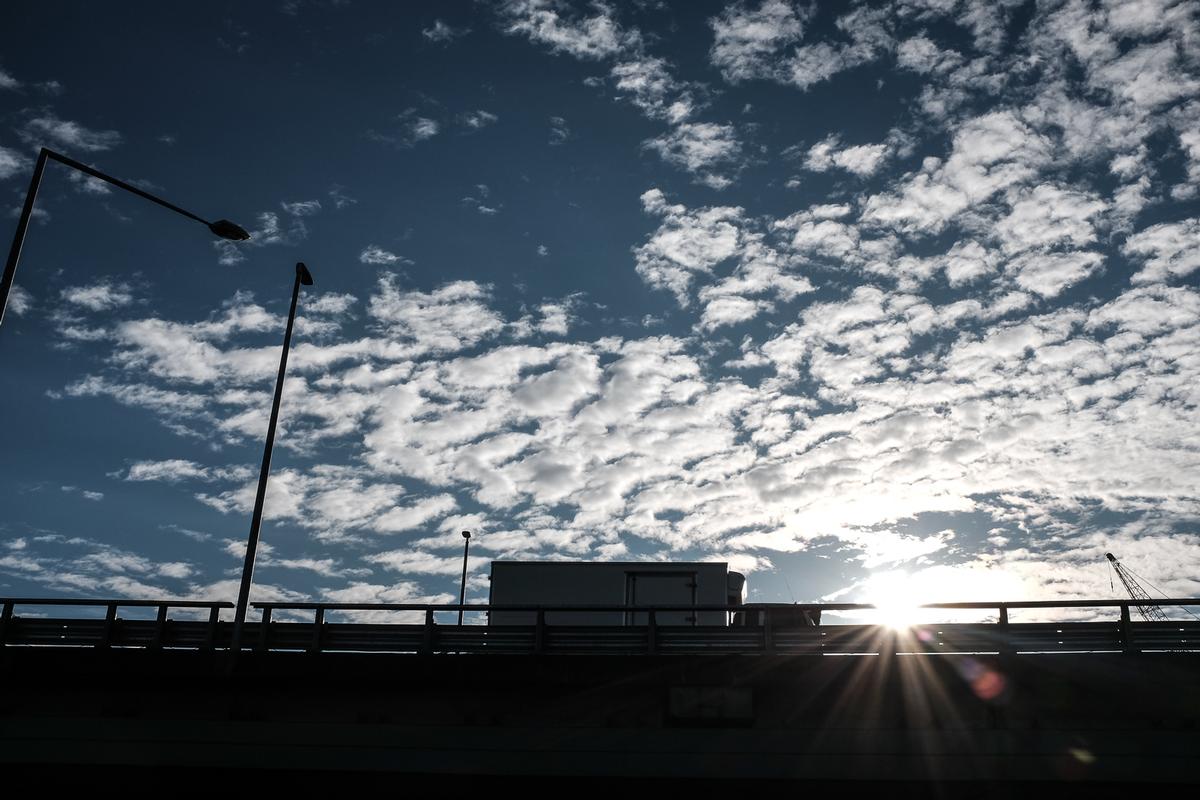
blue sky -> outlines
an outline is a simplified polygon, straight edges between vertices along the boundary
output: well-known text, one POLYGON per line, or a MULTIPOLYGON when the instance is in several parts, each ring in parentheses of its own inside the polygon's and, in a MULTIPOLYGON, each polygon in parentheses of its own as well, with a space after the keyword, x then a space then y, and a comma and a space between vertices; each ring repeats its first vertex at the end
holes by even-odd
POLYGON ((301 297, 254 598, 446 603, 456 599, 462 528, 474 530, 469 598, 485 600, 491 559, 725 560, 748 574, 751 600, 874 600, 887 593, 943 601, 1110 596, 1107 549, 1172 596, 1200 595, 1197 488, 1200 364, 1200 14, 1195 3, 905 0, 883 3, 578 3, 516 0, 491 4, 308 2, 215 5, 39 3, 11 9, 0 37, 0 190, 12 229, 38 146, 51 146, 211 218, 229 217, 253 231, 249 244, 214 243, 202 227, 51 165, 0 335, 5 433, 0 469, 0 594, 234 599, 295 261, 307 262, 317 282, 301 297))

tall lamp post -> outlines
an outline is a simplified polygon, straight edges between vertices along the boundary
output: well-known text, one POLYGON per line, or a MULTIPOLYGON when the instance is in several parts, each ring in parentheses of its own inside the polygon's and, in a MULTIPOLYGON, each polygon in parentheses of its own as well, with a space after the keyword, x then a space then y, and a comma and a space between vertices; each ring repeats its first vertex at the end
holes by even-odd
POLYGON ((296 264, 296 271, 290 307, 261 468, 257 493, 247 545, 235 617, 231 651, 235 653, 240 651, 243 632, 248 606, 256 553, 259 540, 266 491, 288 357, 297 306, 300 286, 313 286, 313 279, 304 263, 300 262, 296 264))
POLYGON ((465 588, 467 573, 469 545, 471 535, 470 531, 462 531, 461 535, 465 539, 464 549, 462 579, 460 586, 460 605, 458 617, 458 624, 461 628, 463 621, 464 611, 462 607, 465 601, 465 588))
POLYGON ((43 147, 38 156, 3 274, 0 280, 0 324, 2 324, 4 315, 36 197, 47 161, 52 159, 85 174, 147 199, 204 225, 215 235, 221 238, 234 241, 243 241, 250 238, 250 234, 238 225, 223 219, 211 222, 146 191, 102 172, 66 156, 43 147))

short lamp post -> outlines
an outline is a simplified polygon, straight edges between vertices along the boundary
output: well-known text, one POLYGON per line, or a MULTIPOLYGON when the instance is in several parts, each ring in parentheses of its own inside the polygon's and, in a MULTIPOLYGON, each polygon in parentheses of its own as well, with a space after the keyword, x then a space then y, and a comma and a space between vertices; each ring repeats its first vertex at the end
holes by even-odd
POLYGON ((223 219, 211 222, 131 184, 120 180, 64 155, 45 148, 41 148, 19 220, 0 284, 0 324, 2 324, 6 307, 39 187, 48 160, 54 160, 92 177, 144 198, 204 225, 215 235, 221 238, 234 241, 243 241, 250 238, 250 234, 238 225, 223 219))
POLYGON ((265 498, 286 370, 300 287, 313 285, 313 278, 303 262, 296 264, 296 271, 285 335, 266 440, 255 504, 248 541, 235 616, 230 652, 236 653, 240 651, 248 607, 257 547, 259 540, 265 498))
POLYGON ((470 531, 462 531, 461 535, 464 539, 464 551, 462 577, 460 587, 460 605, 458 617, 458 625, 461 627, 463 623, 464 610, 462 606, 465 602, 465 587, 467 575, 469 546, 471 535, 470 531))

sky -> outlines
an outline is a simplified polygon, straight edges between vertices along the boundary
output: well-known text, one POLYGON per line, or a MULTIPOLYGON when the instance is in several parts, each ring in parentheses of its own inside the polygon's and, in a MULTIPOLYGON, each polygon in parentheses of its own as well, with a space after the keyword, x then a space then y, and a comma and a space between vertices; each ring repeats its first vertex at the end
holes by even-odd
POLYGON ((892 0, 888 2, 437 2, 87 3, 51 1, 8 8, 0 41, 0 213, 13 231, 39 146, 52 147, 208 218, 230 218, 253 233, 247 244, 215 241, 204 227, 54 163, 48 167, 0 335, 0 595, 235 600, 296 261, 316 278, 300 296, 252 600, 445 603, 457 601, 464 529, 473 531, 467 600, 485 602, 492 559, 724 561, 747 575, 749 601, 967 601, 1124 597, 1103 556, 1109 550, 1166 596, 1200 596, 1200 412, 1200 4, 1168 1, 892 0))

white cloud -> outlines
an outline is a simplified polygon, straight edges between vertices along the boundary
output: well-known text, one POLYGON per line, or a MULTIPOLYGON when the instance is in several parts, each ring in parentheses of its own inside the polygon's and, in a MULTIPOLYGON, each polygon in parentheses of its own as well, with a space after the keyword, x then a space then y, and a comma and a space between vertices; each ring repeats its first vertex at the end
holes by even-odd
POLYGON ((994 111, 968 121, 958 128, 954 134, 951 155, 944 161, 931 157, 926 159, 921 170, 905 177, 898 192, 873 195, 867 200, 863 213, 863 220, 911 232, 936 232, 968 208, 989 199, 998 192, 1030 180, 1051 159, 1051 142, 1023 122, 1012 111, 994 111))
POLYGON ((1020 288, 1045 297, 1053 297, 1067 287, 1080 281, 1096 272, 1104 261, 1102 254, 1092 252, 1034 252, 1017 257, 1006 267, 1006 271, 1012 274, 1016 283, 1020 288))
POLYGON ((643 142, 643 147, 656 153, 666 162, 696 175, 698 181, 717 189, 725 188, 732 182, 720 172, 727 168, 737 169, 742 156, 742 146, 732 125, 711 123, 682 123, 661 136, 643 142))
POLYGON ((259 213, 257 220, 257 225, 249 231, 251 239, 237 243, 227 240, 214 241, 213 245, 218 253, 218 262, 223 265, 231 266, 245 261, 246 257, 244 252, 245 248, 256 248, 273 245, 293 246, 307 238, 308 230, 301 216, 292 215, 286 226, 282 224, 278 213, 271 211, 259 213))
POLYGON ((480 109, 466 113, 461 116, 461 122, 469 128, 477 130, 488 126, 498 121, 498 115, 480 109))
POLYGON ((182 459, 167 459, 156 461, 139 461, 130 465, 125 474, 125 480, 134 482, 151 481, 159 481, 173 484, 188 481, 196 481, 211 482, 215 481, 248 480, 253 474, 252 468, 247 466, 217 467, 204 466, 193 461, 182 459))
POLYGON ((551 129, 550 133, 549 144, 553 146, 561 145, 570 139, 571 133, 564 118, 554 116, 550 118, 551 129))
POLYGON ((713 267, 737 254, 743 209, 734 207, 714 207, 692 212, 680 205, 668 205, 661 190, 651 189, 641 196, 644 211, 664 219, 650 240, 635 250, 638 274, 653 287, 673 291, 681 307, 688 305, 688 290, 695 273, 710 273, 713 267))
POLYGON ((98 152, 111 149, 121 143, 122 137, 117 131, 107 130, 93 130, 73 121, 59 119, 50 112, 26 120, 18 132, 22 140, 33 145, 48 145, 76 152, 98 152))
POLYGON ((314 200, 287 202, 281 202, 282 209, 289 214, 295 216, 311 216, 319 213, 322 207, 319 200, 314 200))
POLYGON ((407 291, 400 289, 394 276, 386 275, 379 278, 378 291, 368 302, 368 314, 382 325, 393 339, 412 342, 423 350, 450 352, 462 349, 498 333, 504 327, 501 317, 484 303, 490 298, 487 287, 471 281, 458 281, 447 284, 431 292, 407 291))
POLYGON ((19 81, 7 72, 0 68, 0 90, 15 90, 20 89, 22 85, 20 81, 19 81))
POLYGON ((778 68, 779 53, 785 47, 801 40, 805 25, 815 11, 815 7, 785 0, 764 0, 757 9, 749 9, 745 3, 736 3, 727 7, 722 14, 708 21, 714 32, 714 41, 710 54, 711 62, 720 69, 725 80, 731 83, 772 76, 778 68))
POLYGON ((452 26, 440 19, 436 19, 433 25, 428 28, 422 29, 421 33, 424 38, 432 42, 442 44, 446 44, 464 36, 471 32, 469 28, 456 28, 452 26))
POLYGON ((662 58, 640 55, 635 59, 622 61, 614 65, 611 71, 617 90, 627 95, 633 103, 649 118, 664 120, 671 123, 679 123, 691 116, 697 105, 690 86, 674 78, 671 74, 670 65, 662 58))
POLYGON ((772 76, 777 81, 790 83, 803 91, 842 72, 869 63, 894 47, 894 42, 888 29, 886 9, 874 9, 862 6, 837 19, 835 25, 849 41, 821 42, 797 47, 772 76))
POLYGON ((372 528, 376 531, 384 533, 393 533, 411 530, 423 527, 455 510, 458 506, 456 501, 450 494, 442 494, 420 500, 409 506, 392 508, 378 516, 372 523, 372 528))
POLYGON ((6 180, 18 174, 29 167, 29 160, 17 151, 0 146, 0 180, 6 180))
POLYGON ((1200 219, 1192 218, 1175 223, 1163 223, 1152 226, 1130 237, 1122 247, 1122 252, 1144 261, 1144 267, 1132 277, 1132 283, 1139 284, 1165 282, 1170 279, 1185 276, 1200 268, 1200 219))
POLYGON ((415 108, 408 108, 396 116, 397 125, 394 129, 385 131, 369 130, 367 135, 372 139, 402 148, 410 148, 437 135, 441 129, 440 123, 436 120, 420 115, 415 108))
POLYGON ((613 56, 628 48, 638 45, 639 37, 636 32, 623 29, 615 18, 613 9, 600 3, 593 7, 595 14, 565 13, 565 7, 550 0, 506 0, 496 9, 502 20, 502 28, 506 33, 524 35, 532 41, 549 47, 552 52, 568 54, 578 59, 597 60, 613 56))
POLYGON ((21 286, 14 284, 11 287, 7 302, 7 307, 6 312, 18 316, 24 315, 33 306, 33 299, 31 294, 21 286))
POLYGON ((369 244, 359 253, 359 262, 366 264, 386 265, 397 264, 411 264, 412 262, 403 257, 386 250, 374 244, 369 244))
POLYGON ((131 287, 126 284, 116 284, 106 280, 91 285, 69 287, 61 290, 61 296, 66 302, 94 312, 103 312, 130 305, 134 300, 131 287))
POLYGON ((845 170, 861 177, 869 176, 876 172, 888 155, 890 147, 885 143, 843 147, 840 138, 835 134, 831 134, 810 148, 804 162, 805 167, 811 171, 824 172, 836 167, 845 170))

